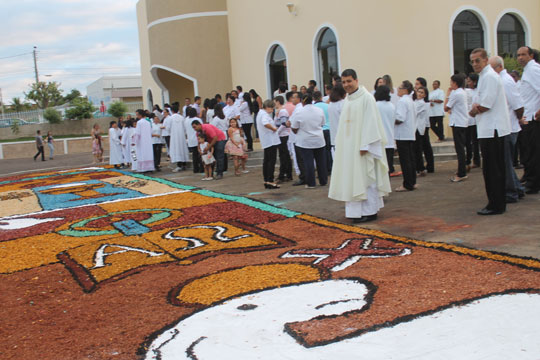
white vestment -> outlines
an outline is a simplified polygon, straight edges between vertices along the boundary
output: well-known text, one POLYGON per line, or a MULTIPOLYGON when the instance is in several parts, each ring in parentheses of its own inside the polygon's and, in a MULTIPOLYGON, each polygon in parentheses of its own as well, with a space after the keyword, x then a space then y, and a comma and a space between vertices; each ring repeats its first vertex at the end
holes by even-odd
POLYGON ((329 192, 329 197, 333 199, 346 202, 346 217, 356 217, 374 215, 383 205, 382 197, 391 192, 387 162, 384 150, 386 142, 386 137, 381 117, 375 101, 365 88, 361 87, 355 93, 348 95, 343 105, 335 142, 336 147, 329 192), (367 151, 366 155, 361 155, 360 151, 367 151))
POLYGON ((152 137, 152 130, 150 122, 146 119, 141 119, 137 121, 137 125, 134 133, 132 138, 133 142, 136 146, 135 151, 136 149, 137 162, 135 170, 138 172, 155 171, 153 154, 152 137))
POLYGON ((120 129, 110 128, 109 131, 109 139, 110 147, 109 154, 109 161, 110 165, 118 165, 123 163, 122 145, 120 139, 120 129))
POLYGON ((178 114, 173 114, 171 117, 170 144, 170 153, 171 163, 184 162, 189 162, 189 152, 186 140, 186 133, 184 121, 184 118, 178 114))
POLYGON ((133 161, 131 153, 132 136, 134 131, 134 127, 127 127, 127 126, 122 129, 121 136, 122 136, 121 141, 121 142, 123 153, 124 161, 126 164, 130 164, 134 162, 133 161))

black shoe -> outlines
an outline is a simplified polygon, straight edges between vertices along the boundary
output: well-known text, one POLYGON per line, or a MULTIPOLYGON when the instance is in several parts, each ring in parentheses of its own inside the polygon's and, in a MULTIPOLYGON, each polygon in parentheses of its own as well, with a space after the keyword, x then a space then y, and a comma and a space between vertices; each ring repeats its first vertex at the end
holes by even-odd
POLYGON ((363 216, 360 218, 355 218, 353 219, 353 223, 357 224, 358 223, 363 223, 373 221, 377 219, 377 214, 373 214, 375 215, 363 216))
POLYGON ((215 176, 215 180, 218 180, 223 179, 223 175, 221 174, 219 174, 215 176))
POLYGON ((265 183, 264 185, 266 189, 279 189, 280 187, 279 185, 271 183, 265 183))
POLYGON ((539 190, 538 189, 530 188, 526 188, 525 190, 525 194, 538 194, 539 192, 539 190))
POLYGON ((299 180, 291 185, 296 186, 306 185, 305 184, 305 182, 301 180, 299 180))
POLYGON ((523 191, 519 191, 518 194, 518 198, 521 199, 525 197, 525 193, 523 191))
POLYGON ((510 197, 506 197, 506 200, 505 200, 507 204, 513 203, 517 203, 518 201, 517 199, 510 197))
POLYGON ((502 214, 503 212, 504 211, 500 211, 490 210, 486 208, 482 208, 484 209, 477 211, 477 214, 480 215, 493 215, 502 214))

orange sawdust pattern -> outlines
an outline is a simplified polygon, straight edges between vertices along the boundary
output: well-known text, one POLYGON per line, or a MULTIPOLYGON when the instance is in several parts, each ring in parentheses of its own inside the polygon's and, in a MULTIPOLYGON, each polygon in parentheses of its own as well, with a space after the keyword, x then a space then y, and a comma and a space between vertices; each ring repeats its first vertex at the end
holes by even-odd
POLYGON ((424 247, 447 250, 460 254, 468 255, 476 257, 505 262, 532 268, 540 269, 540 261, 533 259, 527 259, 505 255, 495 253, 481 250, 467 248, 459 246, 443 243, 437 243, 411 239, 388 234, 381 231, 363 228, 342 224, 336 223, 309 215, 302 214, 296 217, 310 222, 340 229, 351 232, 367 235, 377 236, 382 238, 393 239, 405 243, 412 244, 424 247))
POLYGON ((194 280, 183 287, 176 299, 184 304, 203 305, 211 305, 229 298, 249 293, 260 290, 307 282, 319 281, 321 277, 319 270, 311 266, 298 264, 271 264, 267 265, 247 266, 242 268, 218 273, 194 280))

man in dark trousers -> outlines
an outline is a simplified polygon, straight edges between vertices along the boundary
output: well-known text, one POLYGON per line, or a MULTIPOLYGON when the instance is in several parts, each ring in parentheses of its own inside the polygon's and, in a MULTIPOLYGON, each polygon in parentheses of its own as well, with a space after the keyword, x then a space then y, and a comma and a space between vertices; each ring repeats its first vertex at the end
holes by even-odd
POLYGON ((42 138, 40 130, 37 130, 37 133, 35 138, 36 144, 37 149, 38 151, 36 155, 33 156, 35 162, 37 158, 41 153, 42 161, 46 161, 44 155, 44 145, 43 138, 42 138))

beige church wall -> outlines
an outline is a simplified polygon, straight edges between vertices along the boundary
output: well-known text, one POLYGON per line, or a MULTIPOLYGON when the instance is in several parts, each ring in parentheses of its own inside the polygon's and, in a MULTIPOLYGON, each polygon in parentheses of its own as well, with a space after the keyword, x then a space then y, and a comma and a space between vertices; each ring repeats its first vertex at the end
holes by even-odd
POLYGON ((227 11, 226 0, 146 0, 148 6, 147 9, 148 23, 161 19, 185 14, 190 14, 206 12, 227 11))
POLYGON ((496 23, 505 9, 512 8, 525 15, 530 28, 531 46, 539 46, 540 36, 537 25, 540 21, 540 2, 533 0, 518 0, 511 3, 502 0, 466 1, 421 0, 413 2, 391 1, 380 2, 338 1, 331 3, 321 0, 301 0, 291 1, 296 5, 297 16, 290 14, 286 5, 289 1, 281 0, 265 1, 243 0, 227 0, 232 69, 232 80, 234 84, 241 84, 246 88, 256 88, 263 98, 268 96, 267 89, 266 61, 268 49, 276 42, 283 45, 287 55, 289 84, 305 85, 311 79, 315 78, 313 46, 317 31, 326 23, 336 30, 341 70, 351 67, 357 70, 360 82, 371 91, 375 78, 390 73, 396 87, 401 80, 407 79, 413 82, 416 77, 423 76, 428 80, 430 90, 432 80, 441 79, 443 89, 448 88, 451 71, 450 43, 451 39, 451 24, 460 11, 468 9, 483 15, 489 40, 488 49, 495 53, 496 23))
POLYGON ((148 97, 148 90, 150 90, 152 94, 154 104, 163 105, 162 100, 162 92, 160 87, 154 80, 150 72, 150 64, 149 42, 147 26, 148 25, 147 18, 147 0, 139 0, 136 7, 137 13, 140 55, 141 73, 141 80, 143 96, 143 103, 145 108, 149 106, 148 97))
POLYGON ((183 107, 185 97, 189 97, 191 100, 195 96, 194 91, 193 82, 187 79, 174 74, 162 69, 157 69, 157 75, 160 80, 163 84, 169 91, 169 100, 171 104, 177 100, 183 107))

